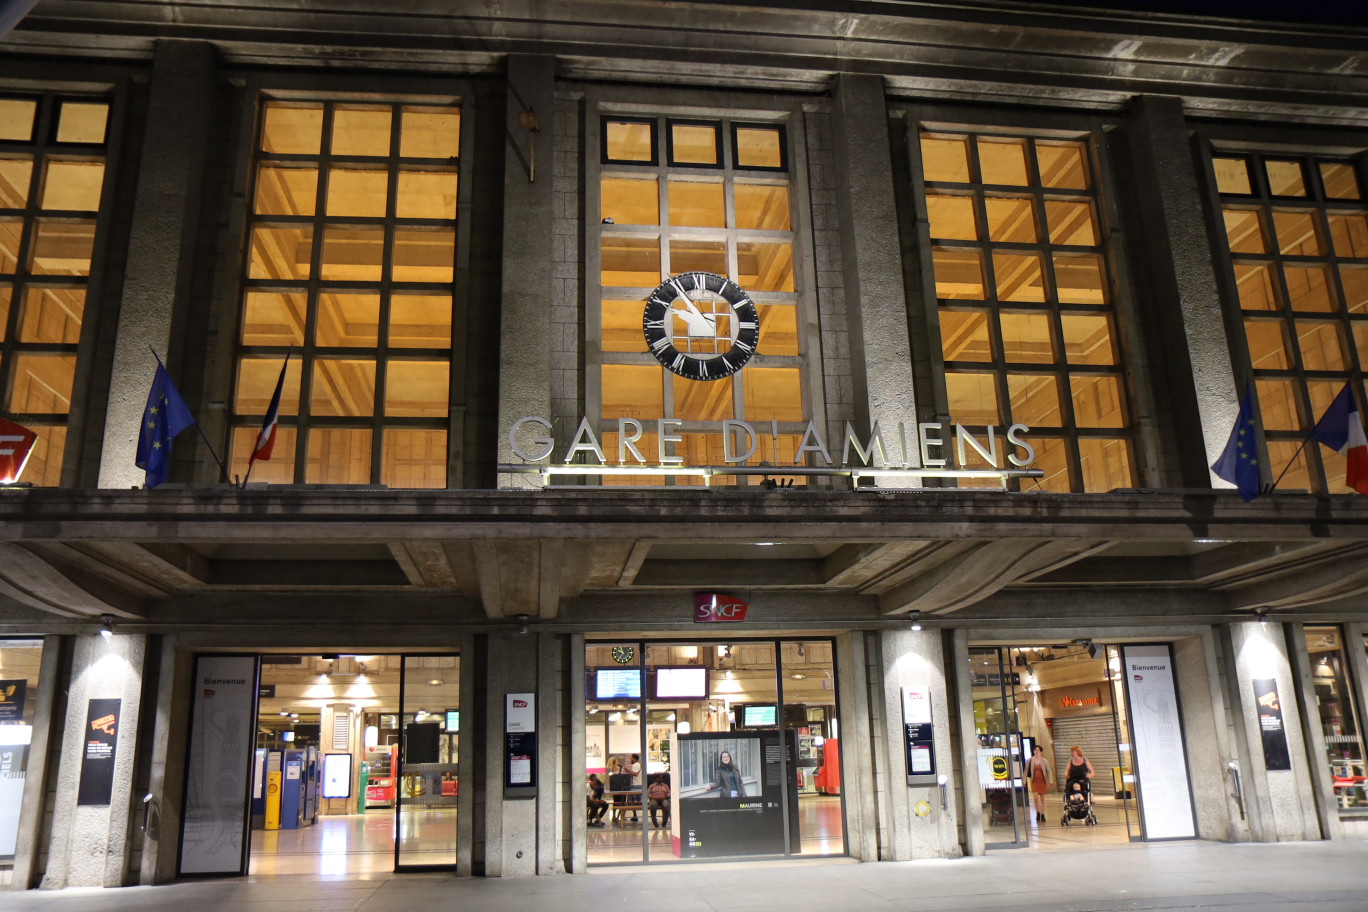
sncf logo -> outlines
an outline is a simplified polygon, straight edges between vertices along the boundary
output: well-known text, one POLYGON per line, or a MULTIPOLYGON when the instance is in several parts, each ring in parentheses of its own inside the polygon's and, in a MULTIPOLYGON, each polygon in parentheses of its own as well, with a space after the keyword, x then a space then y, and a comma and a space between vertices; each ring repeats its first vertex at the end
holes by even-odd
POLYGON ((524 700, 514 699, 512 703, 513 708, 528 708, 528 702, 524 700))
POLYGON ((721 622, 739 622, 745 620, 748 607, 748 602, 735 597, 714 593, 696 593, 694 623, 721 622))

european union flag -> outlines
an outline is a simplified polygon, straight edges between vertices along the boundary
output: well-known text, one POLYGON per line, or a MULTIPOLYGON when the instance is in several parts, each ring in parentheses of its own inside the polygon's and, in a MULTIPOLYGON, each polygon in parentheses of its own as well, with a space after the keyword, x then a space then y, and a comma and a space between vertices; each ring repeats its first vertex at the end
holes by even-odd
POLYGON ((145 409, 138 442, 136 466, 146 471, 145 484, 146 488, 154 488, 165 481, 171 452, 172 439, 182 431, 197 424, 158 358, 156 371, 145 409))
POLYGON ((1217 476, 1236 485, 1243 500, 1249 502, 1260 494, 1259 451, 1253 414, 1251 391, 1247 386, 1235 424, 1223 453, 1211 467, 1217 476))

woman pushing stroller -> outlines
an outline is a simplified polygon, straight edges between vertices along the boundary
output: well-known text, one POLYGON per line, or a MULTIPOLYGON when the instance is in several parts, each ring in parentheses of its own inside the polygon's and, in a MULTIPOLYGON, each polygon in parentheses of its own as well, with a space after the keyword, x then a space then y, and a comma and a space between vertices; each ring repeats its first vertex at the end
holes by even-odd
POLYGON ((1075 745, 1070 748, 1070 762, 1066 770, 1066 780, 1064 790, 1064 813, 1060 823, 1067 827, 1071 819, 1085 821, 1090 825, 1096 825, 1097 821, 1092 808, 1091 781, 1095 774, 1094 768, 1084 755, 1080 746, 1075 745))

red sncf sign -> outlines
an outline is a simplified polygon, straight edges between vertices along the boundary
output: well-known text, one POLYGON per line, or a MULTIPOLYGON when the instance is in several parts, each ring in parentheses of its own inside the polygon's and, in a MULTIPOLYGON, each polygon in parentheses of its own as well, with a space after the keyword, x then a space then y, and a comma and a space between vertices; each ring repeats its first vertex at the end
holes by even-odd
POLYGON ((713 593, 695 593, 694 623, 721 622, 739 622, 745 620, 748 606, 747 602, 736 597, 713 593))

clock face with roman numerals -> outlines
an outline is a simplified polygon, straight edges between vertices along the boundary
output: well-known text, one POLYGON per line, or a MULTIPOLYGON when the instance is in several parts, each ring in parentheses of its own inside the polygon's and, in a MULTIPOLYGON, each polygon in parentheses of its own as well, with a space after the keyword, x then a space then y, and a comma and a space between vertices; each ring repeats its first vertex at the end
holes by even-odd
POLYGON ((670 277, 647 297, 643 318, 643 329, 647 346, 660 363, 674 373, 691 380, 708 381, 722 379, 739 371, 755 353, 759 338, 758 312, 745 292, 732 281, 712 273, 690 272, 670 277))

